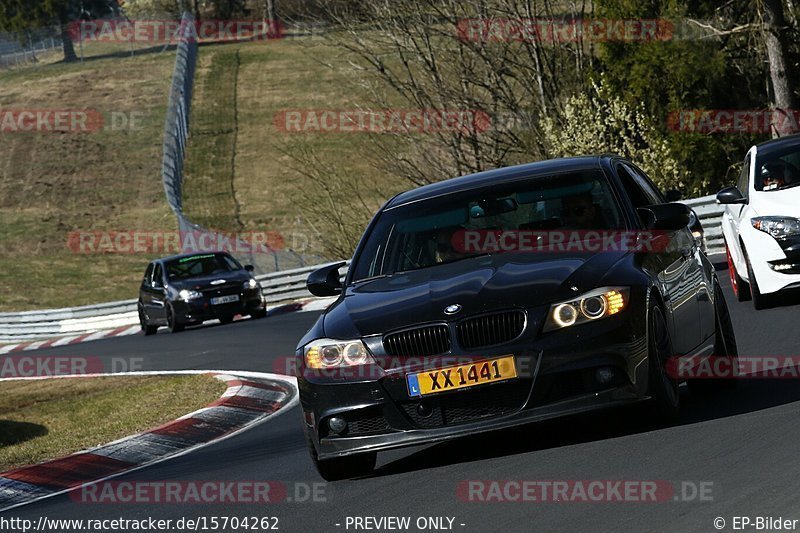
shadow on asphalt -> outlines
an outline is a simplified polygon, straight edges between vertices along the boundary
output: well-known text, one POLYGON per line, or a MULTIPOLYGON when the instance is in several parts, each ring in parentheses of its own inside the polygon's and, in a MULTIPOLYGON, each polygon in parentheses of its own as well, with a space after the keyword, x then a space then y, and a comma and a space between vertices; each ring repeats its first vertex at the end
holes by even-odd
MULTIPOLYGON (((783 290, 778 297, 772 297, 765 309, 781 308, 800 305, 800 288, 796 289, 783 290)), ((724 276, 728 278, 728 266, 726 261, 714 261, 713 265, 720 279, 724 276)), ((736 302, 732 295, 727 295, 729 305, 735 304, 736 302)))
POLYGON ((790 289, 782 291, 776 296, 770 296, 768 301, 764 309, 774 309, 795 306, 800 304, 800 289, 790 289))
MULTIPOLYGON (((179 332, 177 335, 191 334, 192 331, 196 331, 225 326, 234 325, 234 326, 240 322, 246 321, 247 322, 255 320, 264 320, 251 318, 245 318, 226 324, 224 324, 218 321, 214 321, 210 320, 196 325, 187 325, 185 330, 179 332)), ((157 335, 174 335, 164 326, 160 326, 157 335)), ((268 317, 273 315, 268 315, 268 317)))
POLYGON ((467 437, 429 447, 389 463, 376 470, 373 476, 382 476, 501 457, 620 437, 672 427, 699 423, 761 410, 800 401, 800 389, 793 380, 751 380, 739 383, 735 388, 702 395, 690 393, 682 386, 682 415, 677 422, 669 424, 660 423, 649 418, 644 404, 580 415, 467 437))

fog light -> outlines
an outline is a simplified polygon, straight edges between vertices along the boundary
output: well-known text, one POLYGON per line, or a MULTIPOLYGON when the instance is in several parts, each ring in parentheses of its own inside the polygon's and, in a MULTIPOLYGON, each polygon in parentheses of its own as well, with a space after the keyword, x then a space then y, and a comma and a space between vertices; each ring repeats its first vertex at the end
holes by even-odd
POLYGON ((611 383, 614 378, 615 374, 614 370, 609 367, 601 367, 596 370, 595 374, 595 378, 597 382, 603 385, 607 385, 611 383))
POLYGON ((432 408, 426 403, 420 403, 417 407, 417 412, 421 417, 426 418, 430 417, 432 414, 432 408))
POLYGON ((335 434, 340 434, 344 432, 347 427, 347 423, 344 419, 337 417, 333 417, 329 419, 328 423, 330 431, 335 434))

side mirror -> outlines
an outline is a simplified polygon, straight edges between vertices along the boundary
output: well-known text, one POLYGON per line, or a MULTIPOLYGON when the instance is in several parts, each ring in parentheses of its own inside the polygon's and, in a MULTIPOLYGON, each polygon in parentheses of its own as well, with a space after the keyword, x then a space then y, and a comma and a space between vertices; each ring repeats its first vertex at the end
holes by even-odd
POLYGON ((645 222, 647 229, 671 231, 675 231, 686 228, 689 225, 691 217, 691 211, 689 207, 684 204, 678 203, 668 203, 646 206, 637 210, 645 222))
POLYGON ((244 265, 244 269, 249 272, 253 272, 254 270, 254 266, 250 264, 246 264, 248 265, 244 265))
POLYGON ((666 191, 665 196, 667 202, 679 202, 683 197, 682 193, 676 189, 673 189, 666 191))
POLYGON ((719 191, 716 196, 717 201, 721 204, 743 204, 747 202, 741 191, 735 186, 729 186, 719 191))
POLYGON ((311 273, 307 279, 307 288, 311 294, 322 297, 327 296, 333 296, 341 293, 342 289, 342 285, 340 281, 338 270, 346 263, 338 262, 321 268, 311 273))

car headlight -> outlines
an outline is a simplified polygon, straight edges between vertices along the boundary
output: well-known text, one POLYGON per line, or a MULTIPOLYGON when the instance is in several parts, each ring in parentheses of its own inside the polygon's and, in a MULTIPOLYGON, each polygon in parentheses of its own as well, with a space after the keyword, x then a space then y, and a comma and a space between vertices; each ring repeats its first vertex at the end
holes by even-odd
POLYGON ((304 352, 306 367, 313 369, 327 369, 331 368, 363 365, 373 361, 364 344, 361 340, 342 340, 320 339, 305 345, 304 352))
POLYGON ((179 298, 182 300, 187 301, 204 297, 200 291, 184 289, 179 292, 179 298))
POLYGON ((259 283, 253 278, 251 278, 251 279, 244 283, 243 286, 244 289, 248 289, 250 290, 255 289, 259 287, 259 283))
POLYGON ((780 240, 796 235, 800 235, 800 220, 789 217, 783 217, 767 216, 765 217, 756 217, 751 219, 751 223, 754 228, 769 234, 774 238, 780 240))
POLYGON ((605 287, 592 291, 568 301, 555 304, 551 306, 543 331, 548 331, 566 328, 572 326, 605 318, 620 313, 628 306, 630 289, 626 287, 605 287))

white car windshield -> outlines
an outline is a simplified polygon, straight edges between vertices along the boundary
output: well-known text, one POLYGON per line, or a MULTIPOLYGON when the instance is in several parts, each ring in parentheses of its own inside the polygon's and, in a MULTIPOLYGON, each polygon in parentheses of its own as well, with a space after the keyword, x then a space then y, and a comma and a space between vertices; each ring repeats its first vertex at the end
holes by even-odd
POLYGON ((760 191, 773 191, 786 189, 800 185, 800 146, 792 146, 776 153, 772 152, 765 156, 758 156, 755 180, 755 190, 760 191))

